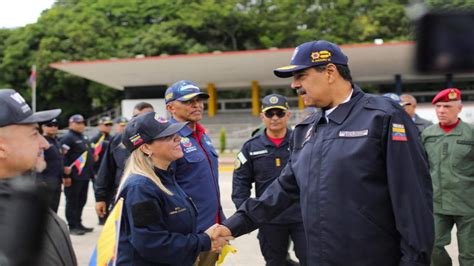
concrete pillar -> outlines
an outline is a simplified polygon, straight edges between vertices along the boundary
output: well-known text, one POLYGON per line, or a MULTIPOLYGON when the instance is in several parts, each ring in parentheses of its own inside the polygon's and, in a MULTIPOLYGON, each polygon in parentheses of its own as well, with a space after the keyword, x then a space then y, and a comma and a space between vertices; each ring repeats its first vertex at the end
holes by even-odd
POLYGON ((257 116, 260 114, 260 91, 258 83, 258 81, 252 81, 251 93, 252 99, 252 115, 257 116))
POLYGON ((208 105, 208 116, 210 117, 214 117, 217 113, 217 95, 215 85, 212 83, 208 83, 207 88, 207 93, 209 94, 208 105))

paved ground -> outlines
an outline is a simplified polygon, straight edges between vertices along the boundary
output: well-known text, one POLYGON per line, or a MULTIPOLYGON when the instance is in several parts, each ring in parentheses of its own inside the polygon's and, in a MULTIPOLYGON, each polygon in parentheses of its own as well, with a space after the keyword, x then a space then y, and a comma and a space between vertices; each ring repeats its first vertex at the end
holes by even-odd
MULTIPOLYGON (((89 195, 86 207, 84 208, 83 221, 84 225, 88 227, 94 226, 95 228, 94 232, 81 236, 71 236, 74 248, 78 259, 79 265, 88 265, 88 262, 94 248, 102 227, 97 225, 98 220, 95 214, 94 205, 95 202, 93 196, 92 190, 89 190, 89 195)), ((257 266, 264 265, 264 261, 261 255, 255 231, 250 234, 241 237, 231 242, 236 247, 238 251, 235 255, 232 254, 227 257, 224 265, 237 266, 257 266)), ((222 202, 225 214, 229 217, 235 210, 233 204, 230 198, 231 192, 231 181, 232 175, 228 167, 221 171, 220 181, 222 202)), ((457 255, 457 243, 455 242, 449 246, 449 251, 452 257, 457 255)), ((60 216, 64 218, 64 198, 62 197, 59 212, 60 216)), ((453 266, 459 265, 456 261, 453 266)), ((453 239, 455 240, 454 235, 453 231, 453 239)), ((290 255, 294 258, 294 254, 290 255)))

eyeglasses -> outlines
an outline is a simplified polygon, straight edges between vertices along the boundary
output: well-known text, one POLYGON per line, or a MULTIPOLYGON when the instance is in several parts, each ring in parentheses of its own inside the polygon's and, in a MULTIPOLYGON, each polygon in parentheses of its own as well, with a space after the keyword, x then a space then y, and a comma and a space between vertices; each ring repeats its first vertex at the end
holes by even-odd
POLYGON ((273 118, 274 114, 275 115, 279 118, 281 118, 285 116, 286 115, 286 111, 279 109, 277 110, 269 110, 264 112, 265 117, 269 118, 269 119, 273 118))
POLYGON ((113 126, 113 123, 112 123, 103 124, 106 126, 109 127, 113 126))

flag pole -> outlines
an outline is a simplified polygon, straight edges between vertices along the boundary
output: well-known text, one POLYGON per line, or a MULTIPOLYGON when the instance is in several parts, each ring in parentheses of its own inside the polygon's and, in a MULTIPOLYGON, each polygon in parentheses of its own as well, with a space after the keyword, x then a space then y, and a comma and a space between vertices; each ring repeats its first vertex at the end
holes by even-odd
POLYGON ((32 108, 33 112, 36 112, 36 65, 33 65, 32 68, 32 74, 30 75, 34 75, 31 82, 32 90, 32 108))

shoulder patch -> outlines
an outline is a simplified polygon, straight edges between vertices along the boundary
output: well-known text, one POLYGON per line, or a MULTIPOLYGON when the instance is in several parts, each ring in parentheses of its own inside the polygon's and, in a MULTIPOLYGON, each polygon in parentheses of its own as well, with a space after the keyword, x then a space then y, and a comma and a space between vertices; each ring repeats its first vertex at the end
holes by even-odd
POLYGON ((132 216, 134 221, 134 225, 137 227, 144 227, 149 226, 155 224, 157 224, 160 218, 161 214, 160 210, 152 200, 137 203, 132 206, 132 216))
POLYGON ((392 125, 392 140, 395 141, 408 141, 406 133, 404 124, 400 124, 394 123, 392 125))
POLYGON ((241 164, 245 164, 247 162, 247 158, 245 156, 242 152, 239 152, 238 156, 237 154, 237 159, 241 164))

